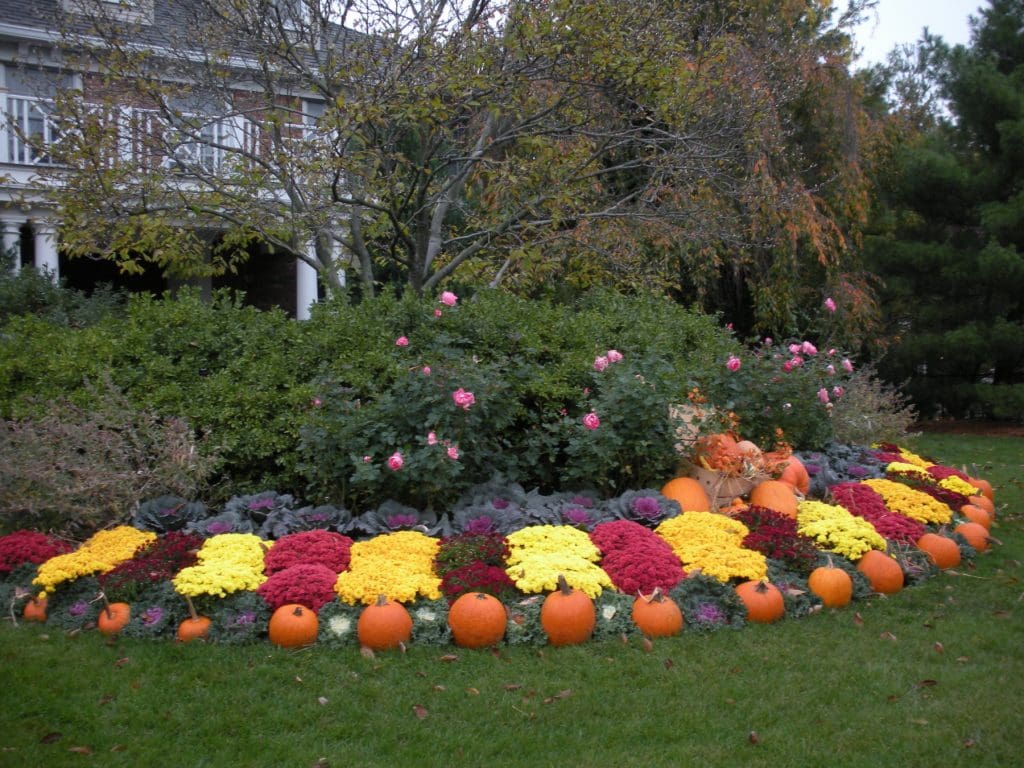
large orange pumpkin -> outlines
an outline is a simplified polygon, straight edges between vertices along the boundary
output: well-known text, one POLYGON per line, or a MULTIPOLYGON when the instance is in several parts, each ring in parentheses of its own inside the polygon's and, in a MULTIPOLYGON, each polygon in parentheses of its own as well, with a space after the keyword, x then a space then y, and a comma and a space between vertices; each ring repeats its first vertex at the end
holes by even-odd
POLYGON ((23 619, 27 622, 45 622, 47 619, 47 597, 45 594, 40 597, 33 597, 28 600, 23 609, 23 619))
POLYGON ((904 585, 904 576, 903 571, 899 564, 894 558, 879 550, 870 550, 862 556, 857 565, 857 569, 867 578, 873 591, 883 594, 892 594, 902 589, 904 585))
POLYGON ((558 588, 546 597, 541 607, 540 618, 541 625, 548 638, 549 643, 554 646, 581 644, 589 639, 596 623, 596 614, 593 602, 586 593, 571 588, 561 574, 558 578, 558 588))
POLYGON ((662 592, 660 588, 655 588, 654 592, 648 596, 640 594, 634 601, 632 609, 632 620, 646 637, 667 637, 676 635, 682 630, 684 622, 682 613, 676 602, 662 592))
POLYGON ((100 611, 97 623, 98 628, 101 633, 108 636, 113 635, 121 631, 128 623, 130 619, 131 613, 129 604, 123 602, 107 603, 104 596, 105 607, 100 611))
POLYGON ((747 620, 756 623, 770 623, 782 618, 785 610, 783 596, 776 586, 765 580, 749 580, 738 585, 734 588, 737 595, 747 609, 747 620))
POLYGON ((986 480, 979 478, 969 478, 967 482, 980 490, 982 495, 984 496, 994 503, 994 493, 991 484, 986 480))
POLYGON ((796 456, 790 456, 787 464, 778 479, 780 481, 788 484, 793 487, 796 491, 805 496, 808 495, 810 488, 810 479, 809 474, 804 464, 796 456))
POLYGON ((479 592, 466 592, 454 601, 450 607, 448 615, 448 622, 456 645, 467 648, 483 648, 497 644, 503 638, 507 624, 507 612, 503 604, 494 596, 479 592))
POLYGON ((269 641, 275 645, 285 648, 294 648, 310 645, 316 642, 319 625, 316 613, 304 605, 293 603, 279 606, 271 616, 268 626, 269 641))
POLYGON ((711 503, 704 486, 694 478, 688 477, 676 477, 665 484, 660 491, 663 496, 678 502, 682 511, 697 511, 706 512, 711 511, 711 503))
POLYGON ((792 487, 788 484, 778 480, 765 480, 754 487, 749 496, 751 504, 768 508, 794 519, 796 518, 799 501, 792 487))
POLYGON ((396 648, 410 641, 412 630, 412 620, 408 612, 401 603, 388 600, 386 596, 381 595, 375 603, 364 608, 357 622, 357 636, 361 645, 374 650, 384 650, 396 648))
POLYGON ((930 561, 940 569, 946 569, 955 567, 961 563, 961 555, 959 547, 953 539, 934 533, 926 533, 919 538, 915 545, 928 555, 930 561))
POLYGON ((853 585, 851 576, 843 569, 835 566, 829 557, 827 564, 814 569, 809 575, 808 586, 811 592, 818 596, 826 607, 836 608, 848 605, 852 598, 853 585))
POLYGON ((990 543, 990 539, 988 531, 983 525, 973 522, 967 522, 959 525, 954 528, 954 532, 960 534, 977 552, 985 552, 989 547, 990 543))

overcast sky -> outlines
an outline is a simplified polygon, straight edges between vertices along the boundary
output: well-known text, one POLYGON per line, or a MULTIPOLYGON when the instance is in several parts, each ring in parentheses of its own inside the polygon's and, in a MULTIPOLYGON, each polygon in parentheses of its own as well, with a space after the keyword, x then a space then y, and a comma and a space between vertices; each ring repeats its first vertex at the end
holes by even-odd
POLYGON ((857 63, 857 67, 866 67, 874 63, 884 62, 887 53, 897 45, 916 42, 921 36, 923 28, 927 26, 931 33, 941 36, 950 45, 969 42, 968 16, 977 14, 978 7, 988 7, 989 3, 982 0, 879 0, 878 6, 856 33, 858 47, 864 49, 857 63))

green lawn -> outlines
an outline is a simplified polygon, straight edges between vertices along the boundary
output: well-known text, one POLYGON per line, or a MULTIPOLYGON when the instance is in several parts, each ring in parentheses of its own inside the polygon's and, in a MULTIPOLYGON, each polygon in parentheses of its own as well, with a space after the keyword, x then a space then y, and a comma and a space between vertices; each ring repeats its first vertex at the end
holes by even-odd
POLYGON ((1024 439, 925 435, 911 447, 950 465, 973 464, 995 487, 999 518, 993 532, 1003 545, 959 569, 885 599, 858 602, 847 609, 707 635, 691 633, 652 645, 601 643, 566 649, 506 648, 494 653, 421 646, 368 658, 356 651, 315 648, 290 653, 265 645, 233 647, 120 639, 107 642, 95 632, 66 637, 45 627, 0 625, 0 766, 531 766, 894 766, 1012 766, 1024 764, 1024 643, 1024 570, 1023 565, 1024 439))

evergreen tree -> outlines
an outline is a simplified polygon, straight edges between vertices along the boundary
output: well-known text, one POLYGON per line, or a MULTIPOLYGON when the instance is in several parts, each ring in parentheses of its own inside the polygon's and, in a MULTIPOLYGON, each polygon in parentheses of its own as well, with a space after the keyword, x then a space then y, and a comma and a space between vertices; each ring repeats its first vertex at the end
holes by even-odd
POLYGON ((972 19, 971 44, 951 48, 938 38, 925 38, 913 55, 916 62, 926 62, 927 74, 946 102, 948 113, 940 114, 897 153, 887 178, 880 178, 880 203, 874 235, 866 239, 866 249, 875 270, 885 283, 883 298, 893 345, 879 367, 888 379, 908 382, 908 390, 923 414, 1024 419, 1024 170, 1024 0, 995 0, 972 19))

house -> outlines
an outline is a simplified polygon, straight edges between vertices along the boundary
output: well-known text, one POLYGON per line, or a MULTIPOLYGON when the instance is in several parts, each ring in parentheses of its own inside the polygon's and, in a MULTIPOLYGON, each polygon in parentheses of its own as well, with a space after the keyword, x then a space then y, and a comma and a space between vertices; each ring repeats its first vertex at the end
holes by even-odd
MULTIPOLYGON (((90 7, 107 18, 124 21, 133 36, 132 45, 159 50, 175 30, 182 32, 181 19, 191 0, 0 0, 0 219, 4 252, 14 252, 14 268, 31 266, 65 280, 72 287, 87 290, 103 282, 130 289, 159 293, 197 282, 205 293, 222 286, 244 290, 249 303, 266 308, 277 305, 297 318, 308 317, 310 306, 326 293, 315 264, 325 263, 324 248, 339 266, 337 244, 317 229, 291 252, 259 240, 247 246, 248 259, 237 273, 203 277, 175 278, 150 261, 139 274, 125 274, 110 260, 79 256, 71 259, 61 248, 61 212, 39 181, 61 165, 49 152, 61 139, 60 121, 54 117, 56 100, 63 87, 79 88, 87 105, 99 93, 101 78, 96 71, 69 71, 60 27, 65 23, 85 30, 90 7)), ((257 157, 267 141, 257 111, 235 109, 228 114, 204 113, 201 120, 189 120, 199 107, 184 103, 162 111, 126 82, 112 119, 119 125, 117 144, 121 160, 141 165, 149 163, 176 172, 175 182, 201 188, 204 177, 212 179, 233 155, 257 157)), ((300 138, 309 132, 324 108, 322 99, 298 85, 293 92, 277 97, 288 101, 291 112, 301 116, 284 126, 285 140, 300 138)), ((285 14, 300 13, 301 0, 280 0, 283 5, 267 4, 285 14)), ((223 229, 207 224, 199 235, 214 244, 223 234, 223 229)), ((334 286, 344 285, 344 266, 336 267, 334 286)), ((233 103, 253 98, 253 90, 236 94, 233 103)))

